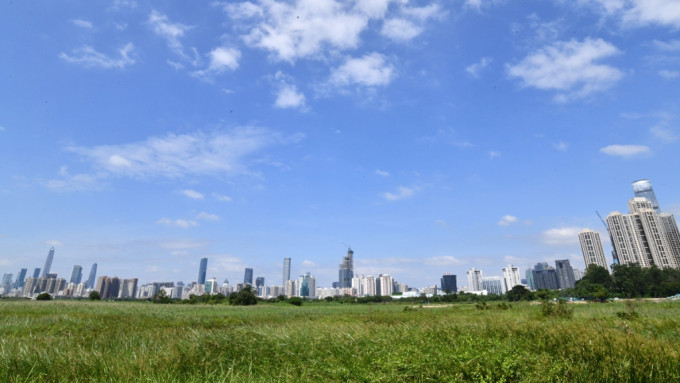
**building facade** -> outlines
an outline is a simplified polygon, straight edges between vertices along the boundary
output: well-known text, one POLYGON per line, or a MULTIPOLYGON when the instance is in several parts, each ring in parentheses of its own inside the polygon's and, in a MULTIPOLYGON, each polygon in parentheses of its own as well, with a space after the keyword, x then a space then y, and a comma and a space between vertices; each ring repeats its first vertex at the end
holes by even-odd
POLYGON ((599 233, 589 229, 585 229, 580 232, 578 236, 586 268, 592 264, 608 269, 607 263, 599 233))

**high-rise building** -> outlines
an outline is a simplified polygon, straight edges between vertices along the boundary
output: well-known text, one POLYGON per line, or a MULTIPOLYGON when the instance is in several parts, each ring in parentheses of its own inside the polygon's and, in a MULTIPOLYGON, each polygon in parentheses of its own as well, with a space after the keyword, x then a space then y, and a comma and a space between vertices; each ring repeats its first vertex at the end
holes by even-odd
POLYGON ((454 293, 457 292, 457 286, 456 275, 453 275, 447 272, 441 278, 441 290, 446 292, 450 292, 454 293))
POLYGON ((482 282, 482 271, 476 268, 472 268, 467 271, 468 285, 468 291, 480 291, 484 290, 482 282))
POLYGON ((290 277, 291 258, 287 257, 285 259, 284 257, 283 268, 283 284, 285 287, 286 282, 291 279, 290 278, 290 277))
POLYGON ((634 193, 635 197, 641 197, 647 199, 651 203, 653 208, 655 212, 660 213, 660 207, 652 187, 651 182, 647 179, 643 179, 632 182, 632 186, 634 193))
POLYGON ((644 197, 635 197, 628 202, 630 214, 622 214, 618 212, 613 212, 606 218, 615 251, 618 257, 619 264, 637 264, 642 267, 648 267, 655 265, 661 268, 678 268, 680 257, 680 253, 675 253, 674 248, 680 248, 679 238, 676 237, 677 227, 672 216, 657 214, 652 203, 644 197))
POLYGON ((213 279, 206 280, 204 284, 205 286, 205 292, 209 294, 213 294, 217 292, 217 282, 216 278, 211 278, 213 279))
POLYGON ((245 268, 244 279, 244 284, 252 285, 253 283, 253 269, 251 268, 245 268))
POLYGON ((95 285, 96 276, 97 270, 97 263, 94 263, 91 268, 89 276, 87 282, 87 288, 92 289, 94 289, 95 285))
POLYGON ((519 270, 519 268, 512 265, 508 265, 508 266, 502 269, 503 273, 503 279, 504 287, 505 291, 509 291, 517 285, 521 285, 521 280, 519 270))
POLYGON ((263 277, 257 277, 255 281, 255 285, 256 287, 260 287, 265 285, 265 278, 263 277))
POLYGON ((555 260, 555 267, 557 276, 558 284, 559 289, 571 288, 575 288, 575 278, 574 274, 573 269, 570 264, 569 260, 555 260))
POLYGON ((393 293, 393 289, 394 281, 392 277, 388 274, 382 274, 379 276, 380 294, 380 295, 385 296, 391 296, 393 293))
POLYGON ((11 290, 12 286, 12 282, 13 274, 11 273, 5 273, 3 276, 2 281, 0 284, 0 294, 5 294, 9 292, 11 290))
POLYGON ((82 267, 79 265, 74 265, 72 271, 69 284, 70 283, 78 284, 81 282, 82 276, 82 267))
POLYGON ((117 298, 119 293, 120 287, 120 281, 118 277, 110 278, 106 276, 102 276, 97 279, 97 284, 96 289, 100 295, 101 299, 113 299, 117 298))
MULTIPOLYGON (((605 255, 599 233, 589 229, 583 229, 578 236, 586 267, 592 264, 608 269, 605 255)), ((610 224, 610 230, 612 230, 611 223, 610 224)))
POLYGON ((314 298, 316 295, 316 278, 308 272, 306 274, 299 277, 297 285, 298 289, 298 296, 303 297, 314 298))
POLYGON ((36 279, 40 277, 40 273, 41 269, 39 268, 35 268, 33 274, 33 278, 36 279))
POLYGON ((119 289, 118 298, 127 299, 136 297, 138 278, 132 278, 130 279, 124 279, 121 284, 119 289))
POLYGON ((533 268, 527 268, 525 272, 526 283, 530 290, 535 290, 535 286, 533 276, 533 268))
POLYGON ((14 286, 15 289, 22 289, 24 285, 25 277, 26 279, 27 270, 26 268, 22 268, 19 273, 15 281, 14 286))
POLYGON ((205 284, 206 276, 208 258, 201 258, 200 263, 197 282, 200 285, 205 284))
POLYGON ((506 290, 505 291, 504 281, 501 277, 495 276, 488 277, 482 277, 482 284, 483 290, 486 290, 488 294, 493 294, 500 295, 504 294, 506 290))
POLYGON ((533 280, 536 290, 543 289, 555 290, 559 289, 556 270, 545 262, 537 263, 532 272, 533 276, 533 280))
POLYGON ((350 248, 348 248, 347 255, 343 258, 343 262, 339 266, 339 277, 338 282, 336 286, 338 288, 351 288, 352 279, 354 275, 353 270, 353 250, 350 248))
POLYGON ((45 277, 49 274, 53 260, 55 250, 52 246, 49 251, 46 259, 45 264, 42 270, 42 276, 45 277))
POLYGON ((576 282, 582 279, 583 275, 583 273, 580 269, 574 268, 573 269, 574 277, 576 282))
POLYGON ((286 281, 285 290, 285 294, 287 298, 294 297, 292 296, 297 296, 297 290, 296 281, 294 280, 288 280, 286 281))

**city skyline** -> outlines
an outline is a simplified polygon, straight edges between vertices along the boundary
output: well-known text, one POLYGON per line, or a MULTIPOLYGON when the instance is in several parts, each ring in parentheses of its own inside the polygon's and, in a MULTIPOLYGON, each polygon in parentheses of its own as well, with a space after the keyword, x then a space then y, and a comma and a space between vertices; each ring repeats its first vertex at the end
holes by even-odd
POLYGON ((0 5, 0 35, 2 51, 0 88, 0 212, 0 273, 44 268, 46 250, 54 246, 57 253, 50 272, 67 278, 73 266, 98 262, 101 275, 164 281, 194 281, 202 257, 210 260, 205 277, 241 281, 246 266, 271 283, 280 279, 283 258, 292 258, 291 277, 311 271, 321 287, 337 281, 339 255, 351 244, 356 253, 353 273, 367 275, 387 274, 411 286, 437 285, 443 272, 456 274, 460 283, 470 267, 497 271, 510 263, 524 270, 537 263, 568 259, 573 267, 584 268, 577 234, 587 227, 599 232, 609 256, 608 235, 596 214, 619 210, 630 197, 632 180, 651 179, 662 211, 680 212, 680 180, 668 174, 679 163, 680 77, 679 13, 672 2, 581 0, 574 2, 464 0, 458 1, 251 1, 176 3, 153 1, 74 2, 68 7, 49 2, 5 2, 0 5))

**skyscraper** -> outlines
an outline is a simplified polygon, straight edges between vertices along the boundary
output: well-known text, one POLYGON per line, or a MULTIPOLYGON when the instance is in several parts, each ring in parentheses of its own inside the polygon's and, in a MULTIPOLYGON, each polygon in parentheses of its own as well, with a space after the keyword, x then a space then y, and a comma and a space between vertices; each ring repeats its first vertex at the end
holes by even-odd
POLYGON ((351 288, 352 279, 354 275, 353 270, 353 252, 351 248, 348 248, 347 255, 343 258, 343 262, 339 266, 339 277, 338 282, 336 288, 351 288))
POLYGON ((198 275, 197 284, 201 285, 205 285, 206 275, 208 258, 201 258, 200 263, 198 275))
POLYGON ((245 268, 244 279, 244 284, 252 285, 253 283, 253 269, 251 268, 245 268))
POLYGON ((553 290, 559 289, 556 270, 545 262, 539 262, 533 269, 533 280, 536 290, 542 289, 546 289, 553 290))
POLYGON ((27 270, 26 268, 22 268, 19 273, 16 279, 14 286, 15 289, 22 289, 24 285, 25 277, 26 279, 27 270))
POLYGON ((660 208, 651 184, 650 180, 646 179, 643 179, 632 182, 632 186, 634 193, 635 197, 641 197, 647 199, 651 203, 653 208, 655 212, 660 213, 660 208))
POLYGON ((70 279, 70 283, 78 284, 81 282, 82 276, 82 267, 79 265, 74 265, 72 271, 70 279))
POLYGON ((521 280, 519 270, 519 268, 512 265, 508 265, 508 266, 502 269, 503 273, 503 280, 505 291, 510 291, 515 286, 521 284, 521 280))
MULTIPOLYGON (((599 233, 589 229, 585 229, 580 232, 578 236, 584 259, 584 262, 587 268, 591 263, 592 264, 608 269, 605 255, 599 233)), ((608 219, 609 229, 612 230, 612 223, 608 219)), ((617 256, 621 257, 621 253, 617 256)))
POLYGON ((570 264, 569 260, 556 260, 555 265, 559 289, 571 288, 575 288, 575 278, 574 274, 573 269, 570 264))
POLYGON ((380 295, 385 296, 391 296, 393 293, 393 289, 394 281, 392 277, 388 274, 380 274, 378 283, 380 287, 380 295))
POLYGON ((97 263, 94 263, 91 268, 87 283, 87 288, 92 289, 94 289, 95 285, 96 276, 97 270, 97 263))
POLYGON ((302 297, 306 297, 313 298, 316 296, 316 278, 308 272, 306 274, 299 277, 297 285, 298 289, 298 296, 302 297))
POLYGON ((456 275, 453 275, 447 272, 441 278, 441 290, 444 291, 448 291, 453 293, 457 292, 457 286, 456 275))
POLYGON ((612 243, 620 264, 637 264, 642 267, 648 267, 655 265, 660 268, 677 268, 680 260, 680 253, 675 252, 676 248, 680 249, 676 235, 677 227, 673 218, 663 214, 657 214, 653 207, 653 203, 645 197, 635 197, 628 202, 630 214, 622 214, 618 212, 613 212, 607 217, 607 221, 612 239, 612 243))
POLYGON ((42 270, 42 277, 46 277, 48 273, 49 274, 53 259, 55 250, 52 246, 49 251, 46 259, 45 264, 42 270))
POLYGON ((39 268, 35 268, 33 274, 33 278, 36 279, 40 277, 40 273, 41 269, 39 268))
POLYGON ((283 286, 285 286, 287 281, 290 280, 290 274, 291 258, 284 258, 283 269, 283 286))
POLYGON ((488 294, 493 294, 500 295, 505 293, 504 282, 502 278, 497 276, 492 276, 488 277, 482 277, 482 284, 483 290, 487 290, 488 294))
POLYGON ((265 278, 263 277, 257 277, 255 282, 255 286, 258 287, 264 286, 265 284, 265 278))
POLYGON ((482 276, 482 271, 476 268, 472 268, 467 271, 468 285, 468 291, 483 291, 482 276))

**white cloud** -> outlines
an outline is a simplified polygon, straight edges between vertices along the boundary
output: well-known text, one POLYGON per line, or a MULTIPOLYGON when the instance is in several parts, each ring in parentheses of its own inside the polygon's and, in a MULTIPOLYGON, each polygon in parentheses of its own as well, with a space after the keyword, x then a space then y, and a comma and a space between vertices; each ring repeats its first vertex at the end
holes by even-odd
POLYGON ((77 26, 82 28, 91 29, 93 28, 93 24, 89 21, 81 19, 74 19, 70 22, 77 26))
POLYGON ((561 246, 577 244, 579 243, 578 238, 578 234, 582 229, 578 227, 562 227, 560 228, 555 228, 544 231, 541 236, 543 243, 548 245, 561 246))
POLYGON ((45 181, 45 186, 53 191, 62 192, 72 191, 93 190, 99 189, 102 185, 102 180, 106 178, 106 174, 96 173, 98 174, 77 174, 73 175, 68 172, 68 168, 65 166, 60 167, 59 175, 63 178, 59 179, 53 179, 45 181))
POLYGON ((130 8, 132 9, 137 8, 137 2, 133 0, 115 0, 113 5, 113 9, 118 10, 122 8, 130 8))
POLYGON ((443 266, 462 265, 467 264, 467 262, 452 256, 435 256, 424 259, 424 263, 427 265, 443 266))
POLYGON ((216 200, 224 202, 231 202, 232 200, 232 198, 230 196, 218 194, 219 193, 213 193, 212 195, 216 200))
POLYGON ((558 91, 555 101, 564 102, 571 99, 587 97, 595 92, 606 90, 623 77, 623 72, 613 67, 595 63, 600 60, 621 53, 616 47, 600 39, 587 39, 581 42, 574 40, 566 42, 559 42, 534 52, 515 65, 508 65, 507 69, 510 76, 520 78, 525 86, 534 87, 541 90, 551 90, 558 91))
POLYGON ((601 152, 608 155, 613 156, 630 157, 649 154, 651 153, 651 149, 647 146, 641 145, 610 145, 600 149, 601 152))
POLYGON ((483 57, 479 62, 466 67, 466 71, 471 75, 476 78, 479 78, 480 74, 481 71, 488 66, 491 62, 491 58, 485 57, 483 57))
POLYGON ((381 30, 381 34, 395 41, 407 41, 412 39, 419 35, 422 31, 422 27, 416 25, 411 21, 401 18, 394 18, 384 22, 381 30))
POLYGON ((106 174, 138 178, 155 177, 177 178, 189 175, 207 175, 226 174, 230 175, 249 174, 248 167, 245 162, 246 158, 268 146, 297 142, 304 137, 300 134, 286 136, 261 128, 244 127, 225 131, 215 131, 210 133, 198 132, 183 134, 169 134, 163 137, 151 137, 143 141, 119 145, 104 145, 92 147, 70 147, 66 149, 78 154, 90 162, 94 168, 106 174))
POLYGON ((389 64, 385 62, 385 57, 378 53, 371 53, 359 58, 351 58, 333 72, 330 79, 331 83, 338 86, 346 86, 354 84, 365 86, 384 86, 389 84, 394 77, 394 68, 389 64))
POLYGON ((389 177, 390 175, 390 173, 389 172, 378 169, 376 169, 375 172, 375 174, 380 176, 383 177, 389 177))
POLYGON ((654 40, 654 46, 658 49, 662 51, 673 52, 679 52, 680 50, 680 40, 672 40, 667 42, 656 40, 654 40))
POLYGON ((63 242, 56 240, 48 240, 44 241, 45 244, 51 246, 55 246, 60 247, 58 246, 63 246, 63 242))
POLYGON ((490 159, 494 159, 500 157, 501 155, 501 153, 497 151, 490 151, 489 150, 488 155, 490 159))
POLYGON ((4 131, 5 129, 5 127, 1 126, 0 127, 0 131, 4 131))
POLYGON ((316 266, 316 263, 312 261, 308 260, 303 260, 301 264, 301 266, 306 267, 312 267, 316 266))
POLYGON ((194 199, 203 199, 204 197, 205 196, 201 193, 194 190, 188 189, 184 189, 179 192, 189 198, 194 199))
POLYGON ((252 46, 262 48, 272 53, 273 57, 278 60, 293 62, 301 58, 318 56, 324 49, 337 50, 356 48, 359 44, 361 32, 367 28, 369 16, 353 9, 352 3, 332 0, 317 0, 313 1, 297 0, 290 3, 267 1, 263 1, 258 5, 245 3, 235 7, 238 11, 232 17, 239 19, 247 19, 258 18, 257 22, 250 26, 250 31, 244 38, 245 42, 252 46))
POLYGON ((673 130, 659 126, 655 126, 650 129, 651 133, 657 138, 663 141, 668 142, 674 142, 678 140, 678 136, 673 130))
POLYGON ((559 142, 553 145, 556 150, 561 151, 567 151, 568 149, 568 144, 562 141, 559 142))
POLYGON ((407 198, 413 196, 418 189, 416 188, 410 188, 402 186, 398 186, 396 193, 389 192, 383 193, 383 198, 389 201, 395 201, 407 198))
POLYGON ((166 15, 162 14, 156 10, 152 10, 148 20, 149 24, 155 33, 166 40, 170 49, 175 53, 182 57, 187 58, 180 40, 184 36, 185 32, 193 28, 192 26, 188 26, 180 23, 171 23, 166 15))
POLYGON ((128 65, 134 64, 135 60, 131 56, 134 50, 134 46, 132 43, 128 43, 118 51, 120 57, 116 58, 113 58, 97 51, 90 46, 86 45, 73 51, 72 56, 62 52, 59 55, 60 58, 70 63, 80 64, 86 67, 97 67, 106 69, 117 68, 121 69, 128 65))
POLYGON ((201 213, 197 214, 196 219, 210 221, 216 221, 220 220, 220 217, 217 215, 204 212, 199 212, 201 213))
POLYGON ((192 227, 199 226, 198 222, 192 220, 188 220, 178 219, 174 220, 167 218, 161 218, 155 223, 162 225, 172 227, 184 228, 188 228, 192 227))
POLYGON ((282 84, 279 88, 277 93, 277 97, 274 105, 278 108, 298 108, 305 109, 306 98, 305 98, 304 94, 298 91, 295 85, 286 84, 282 84))
POLYGON ((514 216, 510 215, 504 215, 497 223, 498 225, 503 226, 508 226, 518 221, 518 218, 514 216))
POLYGON ((658 73, 660 76, 666 79, 675 79, 680 77, 680 72, 678 71, 664 70, 660 70, 658 73))
POLYGON ((627 27, 639 27, 651 25, 655 25, 668 26, 674 28, 680 27, 680 3, 676 0, 579 0, 578 4, 594 7, 605 16, 618 18, 623 25, 627 27))
POLYGON ((237 49, 229 47, 217 47, 209 53, 210 61, 208 68, 191 73, 195 76, 210 81, 211 76, 218 75, 228 70, 235 71, 239 66, 239 61, 242 53, 237 49))

